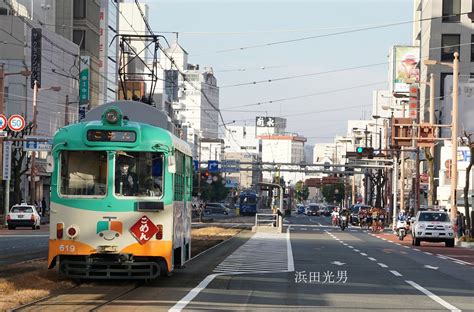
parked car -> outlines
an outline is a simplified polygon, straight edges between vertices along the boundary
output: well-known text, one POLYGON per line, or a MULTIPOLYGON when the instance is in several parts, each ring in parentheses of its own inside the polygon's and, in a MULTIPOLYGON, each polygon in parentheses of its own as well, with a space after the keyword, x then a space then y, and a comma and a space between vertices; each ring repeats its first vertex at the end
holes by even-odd
POLYGON ((305 212, 305 206, 302 204, 298 204, 297 207, 297 214, 304 214, 305 212))
POLYGON ((221 203, 207 203, 204 209, 204 213, 209 215, 210 214, 221 214, 228 215, 230 212, 230 208, 225 207, 225 205, 221 203))
POLYGON ((445 242, 445 247, 454 247, 454 231, 447 212, 442 211, 419 211, 415 217, 411 219, 412 245, 420 246, 421 241, 436 242, 445 242))
POLYGON ((40 229, 40 224, 41 218, 34 205, 28 205, 26 202, 21 204, 12 206, 9 213, 8 213, 6 218, 7 224, 9 230, 13 230, 17 227, 31 227, 33 230, 40 229))
POLYGON ((306 215, 311 216, 319 216, 320 214, 320 206, 318 204, 312 203, 306 208, 306 215))
POLYGON ((335 205, 327 205, 323 208, 322 213, 322 215, 327 216, 331 216, 332 211, 336 208, 339 208, 335 205))

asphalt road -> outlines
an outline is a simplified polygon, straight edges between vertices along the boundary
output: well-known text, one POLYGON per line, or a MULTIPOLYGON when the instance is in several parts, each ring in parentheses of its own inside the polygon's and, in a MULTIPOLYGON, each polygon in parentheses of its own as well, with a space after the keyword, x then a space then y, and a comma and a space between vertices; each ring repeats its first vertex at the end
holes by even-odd
POLYGON ((10 264, 47 257, 49 230, 49 226, 42 225, 40 230, 32 230, 31 228, 10 230, 4 228, 0 230, 0 265, 5 265, 10 264))
POLYGON ((32 308, 35 311, 68 310, 85 311, 96 309, 103 311, 207 311, 211 310, 246 311, 366 311, 474 311, 474 250, 442 247, 442 244, 424 244, 420 247, 411 246, 409 241, 401 242, 390 232, 374 234, 351 227, 343 231, 329 225, 329 218, 321 217, 292 216, 285 222, 290 233, 277 234, 253 233, 246 231, 193 259, 182 269, 176 270, 173 276, 159 279, 144 285, 104 282, 85 283, 61 296, 53 297, 32 308))

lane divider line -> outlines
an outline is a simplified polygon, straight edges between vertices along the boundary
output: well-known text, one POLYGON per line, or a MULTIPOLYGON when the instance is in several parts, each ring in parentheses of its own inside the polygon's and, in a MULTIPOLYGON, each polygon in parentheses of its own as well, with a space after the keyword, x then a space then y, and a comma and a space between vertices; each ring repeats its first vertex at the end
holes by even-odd
POLYGON ((403 275, 398 272, 393 270, 390 270, 391 273, 396 276, 401 276, 403 275))
POLYGON ((385 268, 389 267, 388 266, 382 263, 377 263, 380 267, 385 268))
POLYGON ((436 302, 448 309, 452 312, 461 312, 461 310, 452 305, 431 292, 418 284, 412 281, 406 280, 405 282, 426 295, 431 299, 436 302))

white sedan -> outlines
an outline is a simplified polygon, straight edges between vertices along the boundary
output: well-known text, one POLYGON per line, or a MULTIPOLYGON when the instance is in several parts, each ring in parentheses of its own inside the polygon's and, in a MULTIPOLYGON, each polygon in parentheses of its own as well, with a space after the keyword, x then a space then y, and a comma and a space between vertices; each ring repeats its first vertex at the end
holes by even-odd
POLYGON ((40 229, 40 223, 41 219, 39 214, 37 211, 35 206, 26 204, 27 203, 23 203, 19 205, 14 205, 10 210, 10 211, 7 215, 7 219, 6 219, 9 230, 13 230, 17 227, 30 227, 34 230, 36 229, 40 229))

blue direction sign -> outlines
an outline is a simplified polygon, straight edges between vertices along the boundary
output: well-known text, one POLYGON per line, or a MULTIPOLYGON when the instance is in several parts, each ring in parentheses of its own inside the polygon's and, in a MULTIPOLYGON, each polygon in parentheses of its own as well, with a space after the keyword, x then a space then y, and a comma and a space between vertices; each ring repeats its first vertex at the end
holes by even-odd
POLYGON ((208 163, 208 171, 211 173, 217 173, 219 170, 218 165, 219 167, 219 162, 215 160, 209 160, 208 163))
POLYGON ((194 171, 197 171, 195 172, 199 171, 199 161, 197 160, 193 160, 193 163, 194 171))
POLYGON ((232 173, 239 172, 240 170, 240 160, 236 160, 231 159, 227 160, 222 160, 221 167, 221 171, 224 172, 232 173))

